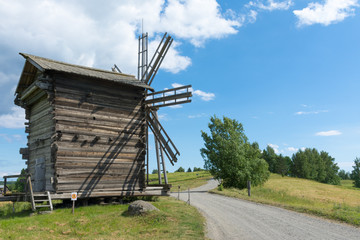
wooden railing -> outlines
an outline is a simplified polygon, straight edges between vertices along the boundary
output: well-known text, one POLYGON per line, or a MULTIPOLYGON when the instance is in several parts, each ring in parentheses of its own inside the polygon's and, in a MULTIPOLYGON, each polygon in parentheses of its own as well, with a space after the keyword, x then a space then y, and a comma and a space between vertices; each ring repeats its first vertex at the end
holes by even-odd
POLYGON ((4 180, 4 189, 3 194, 5 197, 7 190, 7 180, 8 178, 12 178, 25 177, 26 179, 31 176, 30 174, 24 175, 18 174, 20 175, 13 175, 3 176, 4 180))

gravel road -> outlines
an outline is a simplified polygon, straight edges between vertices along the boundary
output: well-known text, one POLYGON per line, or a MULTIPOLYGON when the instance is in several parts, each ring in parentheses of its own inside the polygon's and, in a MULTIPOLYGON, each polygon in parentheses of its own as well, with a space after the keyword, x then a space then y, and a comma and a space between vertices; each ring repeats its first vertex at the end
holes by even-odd
MULTIPOLYGON (((275 207, 222 196, 214 194, 207 193, 207 191, 216 187, 218 182, 210 180, 206 185, 190 190, 190 204, 198 208, 207 220, 207 237, 211 239, 284 239, 288 240, 293 239, 315 239, 338 240, 343 239, 349 240, 353 239, 360 240, 360 228, 356 228, 345 224, 338 223, 275 207)), ((188 193, 184 192, 180 194, 180 200, 188 201, 188 193)), ((172 193, 172 197, 177 197, 178 193, 172 193)))

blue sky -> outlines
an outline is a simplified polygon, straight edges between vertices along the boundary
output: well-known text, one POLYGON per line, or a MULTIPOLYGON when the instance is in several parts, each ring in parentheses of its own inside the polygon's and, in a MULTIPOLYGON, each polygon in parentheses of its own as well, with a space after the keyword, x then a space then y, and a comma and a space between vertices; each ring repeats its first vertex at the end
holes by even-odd
MULTIPOLYGON (((0 176, 17 173, 25 166, 18 149, 26 146, 26 136, 24 132, 24 112, 13 104, 14 90, 22 70, 24 60, 18 53, 23 52, 66 62, 110 70, 115 62, 123 72, 135 74, 137 70, 137 37, 141 30, 141 19, 144 19, 144 29, 150 34, 150 50, 154 50, 165 30, 175 38, 174 43, 152 85, 157 90, 180 85, 192 84, 194 97, 192 103, 183 105, 179 108, 164 108, 159 111, 161 122, 181 152, 178 163, 173 167, 168 163, 168 170, 173 171, 180 167, 203 167, 200 149, 203 145, 200 130, 206 130, 211 115, 232 117, 241 122, 250 141, 257 141, 263 150, 269 144, 279 153, 290 156, 300 148, 313 147, 327 152, 334 158, 340 168, 351 171, 354 158, 360 156, 360 93, 360 67, 359 63, 360 49, 360 0, 269 0, 249 1, 181 0, 127 1, 109 1, 105 4, 94 1, 36 0, 31 2, 23 0, 15 1, 0 0, 0 121, 0 176)), ((149 169, 155 168, 154 158, 149 169)))

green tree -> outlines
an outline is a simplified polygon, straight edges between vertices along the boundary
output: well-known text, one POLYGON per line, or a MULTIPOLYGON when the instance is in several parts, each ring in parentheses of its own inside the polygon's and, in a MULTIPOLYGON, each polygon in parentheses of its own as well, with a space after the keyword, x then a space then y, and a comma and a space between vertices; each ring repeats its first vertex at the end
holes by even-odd
POLYGON ((12 186, 12 191, 15 190, 17 192, 23 192, 25 191, 26 175, 25 177, 26 173, 26 170, 24 169, 21 170, 21 175, 24 175, 22 176, 17 178, 17 179, 13 187, 12 186))
POLYGON ((340 170, 338 174, 339 177, 343 180, 349 180, 350 178, 350 173, 345 171, 346 170, 340 170))
POLYGON ((189 167, 187 171, 188 172, 192 172, 191 168, 189 167))
POLYGON ((309 179, 325 183, 334 184, 340 184, 340 177, 338 176, 338 172, 339 168, 334 161, 336 160, 331 157, 328 153, 323 151, 319 153, 315 148, 310 149, 309 147, 304 150, 299 150, 297 153, 293 154, 292 158, 291 175, 297 177, 302 178, 309 179))
POLYGON ((354 186, 358 188, 360 188, 360 158, 356 157, 355 161, 354 159, 354 164, 353 169, 351 174, 352 178, 354 181, 354 186))
POLYGON ((158 172, 158 170, 157 169, 153 169, 152 174, 157 174, 158 172))
POLYGON ((262 154, 262 158, 268 163, 269 167, 269 171, 273 173, 276 173, 276 164, 278 156, 277 155, 272 147, 268 145, 266 149, 263 150, 262 154))
POLYGON ((174 172, 185 172, 185 169, 181 167, 180 167, 174 172))
POLYGON ((247 187, 247 181, 250 180, 253 186, 256 186, 264 183, 269 177, 268 165, 265 160, 261 158, 261 153, 257 143, 250 144, 244 132, 242 124, 235 120, 225 117, 221 120, 215 116, 210 118, 210 122, 208 125, 210 131, 210 135, 203 131, 201 131, 205 147, 200 150, 205 162, 205 167, 213 175, 215 179, 222 180, 224 187, 235 187, 241 189, 247 187))
POLYGON ((193 172, 202 171, 204 170, 199 167, 198 169, 198 167, 194 167, 193 170, 193 172))
POLYGON ((278 156, 277 157, 275 165, 275 173, 281 174, 283 177, 287 175, 289 175, 289 173, 291 165, 291 158, 287 156, 282 156, 281 154, 278 156))

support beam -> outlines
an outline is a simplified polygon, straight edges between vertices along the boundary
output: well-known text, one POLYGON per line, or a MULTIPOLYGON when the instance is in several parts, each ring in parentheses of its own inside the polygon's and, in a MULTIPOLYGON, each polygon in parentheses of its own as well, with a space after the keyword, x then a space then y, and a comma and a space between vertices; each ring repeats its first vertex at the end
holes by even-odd
POLYGON ((191 89, 191 85, 186 85, 188 86, 182 86, 177 88, 169 89, 152 93, 147 94, 146 97, 145 103, 149 106, 158 108, 167 106, 180 104, 192 102, 191 101, 192 94, 191 89))

